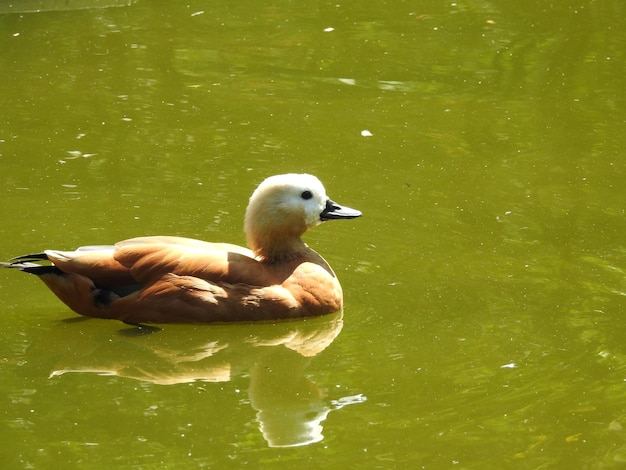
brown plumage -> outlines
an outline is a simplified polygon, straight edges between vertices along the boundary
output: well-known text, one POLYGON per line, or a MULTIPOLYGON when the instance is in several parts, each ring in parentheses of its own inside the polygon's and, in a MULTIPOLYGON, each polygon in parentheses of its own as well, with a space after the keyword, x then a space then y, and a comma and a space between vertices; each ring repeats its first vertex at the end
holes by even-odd
POLYGON ((326 220, 355 218, 362 215, 359 211, 337 205, 327 197, 323 185, 316 177, 304 174, 287 174, 266 178, 252 194, 246 214, 244 227, 250 249, 226 243, 213 243, 179 237, 161 236, 135 238, 119 242, 112 246, 83 247, 73 251, 47 250, 43 253, 18 257, 3 266, 35 274, 66 304, 77 313, 91 317, 116 319, 131 323, 199 323, 279 319, 321 315, 341 310, 343 302, 341 285, 327 262, 300 239, 304 232, 326 220))

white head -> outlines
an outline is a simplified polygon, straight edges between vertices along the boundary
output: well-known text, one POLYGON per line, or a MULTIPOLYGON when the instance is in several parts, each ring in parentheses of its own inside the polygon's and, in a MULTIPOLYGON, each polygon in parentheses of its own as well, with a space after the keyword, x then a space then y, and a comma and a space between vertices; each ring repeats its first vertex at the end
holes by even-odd
POLYGON ((296 252, 304 245, 299 238, 306 230, 315 226, 326 220, 359 217, 361 212, 345 207, 341 207, 329 199, 321 182, 314 176, 307 174, 283 174, 269 177, 262 182, 252 194, 246 213, 244 227, 249 246, 260 256, 268 258, 286 255, 296 252))

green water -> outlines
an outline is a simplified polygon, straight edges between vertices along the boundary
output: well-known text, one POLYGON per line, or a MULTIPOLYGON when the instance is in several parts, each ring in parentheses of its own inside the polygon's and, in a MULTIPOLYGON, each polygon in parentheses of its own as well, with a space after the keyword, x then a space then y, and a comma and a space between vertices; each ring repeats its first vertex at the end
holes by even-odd
POLYGON ((166 326, 160 333, 141 335, 121 323, 80 319, 57 301, 37 280, 13 271, 0 271, 0 455, 4 468, 366 468, 588 468, 622 468, 626 463, 626 248, 624 243, 626 195, 626 8, 621 0, 564 2, 390 1, 347 2, 69 1, 1 0, 0 5, 0 260, 43 249, 108 243, 138 235, 168 234, 244 244, 241 222, 249 194, 266 175, 292 171, 316 173, 333 199, 364 211, 363 219, 323 224, 305 237, 334 267, 346 292, 344 316, 272 325, 166 326))

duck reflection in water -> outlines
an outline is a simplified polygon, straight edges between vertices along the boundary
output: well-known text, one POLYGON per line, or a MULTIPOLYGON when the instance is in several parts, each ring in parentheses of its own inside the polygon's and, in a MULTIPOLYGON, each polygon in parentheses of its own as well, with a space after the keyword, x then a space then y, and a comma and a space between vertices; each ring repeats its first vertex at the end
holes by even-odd
POLYGON ((209 330, 199 327, 171 325, 153 334, 138 335, 139 329, 123 330, 122 334, 110 334, 110 330, 103 331, 101 320, 77 319, 59 323, 60 327, 51 329, 49 336, 34 348, 41 349, 42 356, 54 351, 51 376, 58 378, 68 373, 92 373, 129 378, 152 384, 169 385, 197 382, 199 390, 211 393, 210 383, 222 383, 241 377, 249 377, 249 399, 264 438, 270 447, 288 447, 308 445, 323 440, 322 423, 330 412, 349 404, 362 402, 366 398, 360 394, 329 399, 321 388, 306 376, 305 372, 311 361, 331 344, 339 334, 343 325, 343 314, 339 312, 331 315, 290 322, 229 325, 217 325, 209 330), (62 351, 58 344, 66 344, 62 351))

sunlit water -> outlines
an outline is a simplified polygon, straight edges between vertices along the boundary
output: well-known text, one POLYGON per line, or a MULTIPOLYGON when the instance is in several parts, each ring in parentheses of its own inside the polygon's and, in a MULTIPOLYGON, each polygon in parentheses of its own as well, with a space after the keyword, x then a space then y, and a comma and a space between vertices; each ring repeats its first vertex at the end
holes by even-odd
POLYGON ((48 248, 64 249, 150 234, 168 234, 244 244, 241 223, 250 192, 267 175, 291 171, 314 173, 324 181, 331 198, 364 211, 362 220, 327 223, 307 234, 306 240, 331 263, 343 283, 346 307, 343 315, 274 325, 166 326, 160 331, 138 331, 116 322, 80 319, 58 302, 37 280, 15 272, 0 272, 0 455, 5 468, 238 468, 244 465, 279 468, 619 468, 626 463, 625 228, 625 8, 621 1, 539 2, 286 2, 46 1, 0 2, 0 211, 0 259, 48 248))

